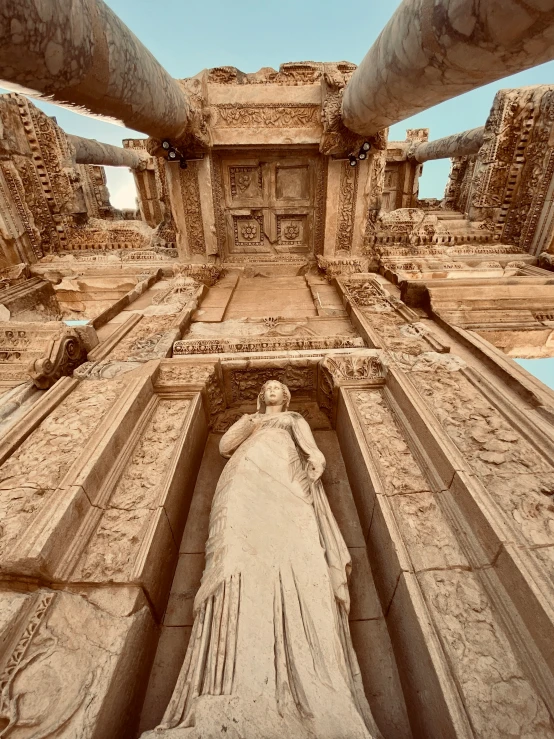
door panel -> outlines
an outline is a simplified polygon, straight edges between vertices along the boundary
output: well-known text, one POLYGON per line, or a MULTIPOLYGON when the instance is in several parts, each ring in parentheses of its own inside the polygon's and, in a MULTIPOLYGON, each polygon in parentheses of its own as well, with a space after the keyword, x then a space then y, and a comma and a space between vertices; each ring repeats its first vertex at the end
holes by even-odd
POLYGON ((255 158, 222 158, 222 164, 227 236, 226 245, 228 254, 264 254, 305 253, 313 250, 313 234, 314 200, 316 173, 316 158, 312 156, 289 158, 268 155, 267 159, 255 158))

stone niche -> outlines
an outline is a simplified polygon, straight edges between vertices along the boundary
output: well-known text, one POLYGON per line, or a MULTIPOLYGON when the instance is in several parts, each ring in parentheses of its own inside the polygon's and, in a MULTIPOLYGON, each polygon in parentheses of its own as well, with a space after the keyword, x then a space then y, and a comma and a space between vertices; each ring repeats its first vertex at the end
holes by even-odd
POLYGON ((350 552, 354 573, 350 585, 351 600, 350 627, 366 693, 376 720, 387 736, 410 739, 411 732, 396 663, 383 609, 373 581, 366 548, 368 520, 358 511, 361 477, 352 464, 352 442, 344 428, 334 429, 333 417, 336 413, 339 387, 337 367, 347 374, 365 379, 364 387, 380 388, 383 382, 382 367, 374 352, 361 350, 360 356, 349 365, 350 351, 336 350, 330 362, 319 352, 270 357, 253 354, 244 358, 228 355, 218 360, 206 356, 204 366, 188 357, 162 360, 155 384, 156 392, 169 399, 185 383, 204 382, 211 431, 208 435, 179 551, 179 557, 161 626, 159 640, 140 718, 140 732, 152 729, 159 724, 174 689, 191 634, 193 622, 193 603, 205 564, 205 550, 212 499, 225 462, 219 452, 220 435, 245 413, 255 412, 259 388, 268 378, 277 378, 287 384, 292 392, 291 409, 302 414, 312 428, 317 443, 327 460, 323 483, 333 511, 350 552), (343 448, 349 449, 343 460, 343 448))

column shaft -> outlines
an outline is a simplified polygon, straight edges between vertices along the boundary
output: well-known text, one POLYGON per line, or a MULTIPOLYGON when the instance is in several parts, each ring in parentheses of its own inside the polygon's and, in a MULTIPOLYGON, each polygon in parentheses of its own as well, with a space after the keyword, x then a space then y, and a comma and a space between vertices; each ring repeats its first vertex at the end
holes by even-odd
POLYGON ((344 92, 342 113, 345 126, 362 135, 371 135, 388 126, 467 91, 550 60, 554 58, 554 0, 525 0, 503 0, 499 3, 488 0, 403 0, 386 26, 353 75, 344 92))
POLYGON ((5 87, 25 92, 35 91, 58 103, 85 108, 95 114, 112 118, 131 128, 158 138, 180 138, 189 127, 190 107, 187 94, 125 25, 102 0, 47 0, 4 0, 0 5, 0 77, 5 87))
POLYGON ((68 134, 67 138, 75 150, 75 160, 77 164, 89 164, 109 166, 121 166, 128 167, 132 169, 144 169, 147 161, 150 158, 144 150, 125 149, 121 147, 114 146, 94 140, 68 134), (142 157, 138 152, 144 151, 142 157))
POLYGON ((485 127, 483 126, 469 130, 432 141, 423 143, 418 145, 410 152, 411 156, 418 162, 422 163, 426 161, 439 159, 474 155, 479 151, 484 139, 484 133, 485 127))

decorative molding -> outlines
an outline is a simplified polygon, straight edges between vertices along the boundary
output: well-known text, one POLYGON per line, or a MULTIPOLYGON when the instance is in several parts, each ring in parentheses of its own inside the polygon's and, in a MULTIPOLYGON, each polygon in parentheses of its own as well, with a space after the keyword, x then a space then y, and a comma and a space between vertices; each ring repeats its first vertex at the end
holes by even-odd
POLYGON ((208 287, 213 287, 224 273, 224 270, 220 267, 213 264, 180 264, 178 267, 178 273, 191 278, 197 282, 205 285, 208 287))
POLYGON ((183 204, 188 245, 190 253, 205 256, 205 239, 198 178, 198 162, 189 162, 187 169, 179 169, 179 175, 180 179, 182 200, 183 204))
POLYGON ((359 168, 351 166, 349 162, 345 161, 341 166, 338 211, 337 218, 337 229, 335 247, 335 252, 350 252, 352 248, 352 243, 356 210, 356 203, 359 175, 359 168))
POLYGON ((173 344, 173 355, 216 354, 273 351, 315 350, 363 347, 363 340, 359 338, 350 338, 342 336, 330 336, 325 338, 315 337, 272 337, 264 336, 259 338, 231 339, 185 339, 177 341, 173 344))
POLYGON ((293 128, 312 127, 320 124, 320 106, 309 103, 288 103, 284 104, 270 103, 256 105, 245 103, 229 103, 218 105, 213 108, 215 115, 215 126, 222 128, 256 128, 260 127, 281 128, 293 128))
POLYGON ((355 274, 367 272, 368 260, 363 258, 348 257, 325 257, 317 255, 317 260, 319 268, 324 272, 329 281, 338 276, 355 274))
POLYGON ((377 350, 368 349, 355 353, 340 355, 329 355, 322 360, 322 365, 329 373, 332 377, 335 384, 349 383, 353 381, 374 382, 382 383, 385 381, 386 369, 381 358, 382 353, 377 350))
POLYGON ((87 353, 81 337, 73 330, 67 328, 53 344, 49 356, 32 361, 28 369, 28 374, 39 389, 49 389, 61 376, 70 376, 77 367, 87 360, 87 353))

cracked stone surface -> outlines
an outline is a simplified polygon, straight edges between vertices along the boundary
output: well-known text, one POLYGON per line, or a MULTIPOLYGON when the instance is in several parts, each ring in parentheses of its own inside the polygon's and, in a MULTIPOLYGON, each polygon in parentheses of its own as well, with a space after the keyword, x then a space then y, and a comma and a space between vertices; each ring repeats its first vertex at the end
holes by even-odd
POLYGON ((344 92, 342 113, 345 126, 360 134, 370 135, 392 124, 469 90, 550 60, 554 55, 554 1, 532 2, 524 0, 475 0, 471 2, 455 0, 404 0, 354 73, 344 92))

